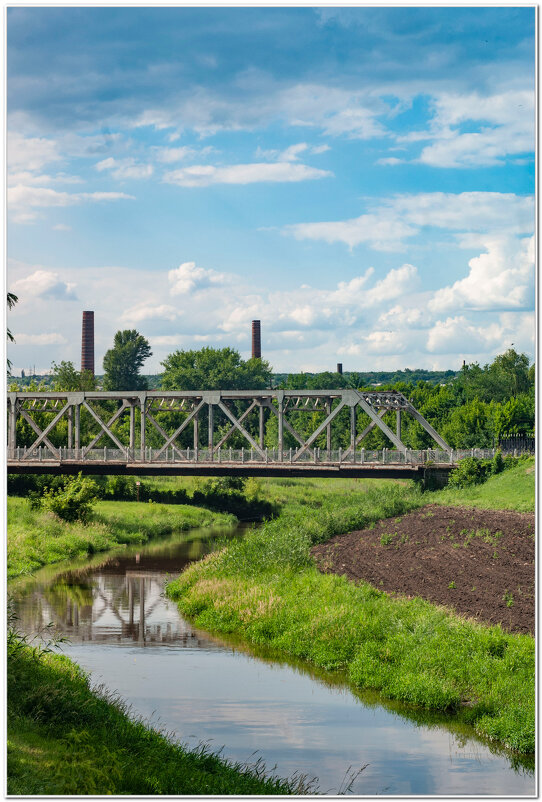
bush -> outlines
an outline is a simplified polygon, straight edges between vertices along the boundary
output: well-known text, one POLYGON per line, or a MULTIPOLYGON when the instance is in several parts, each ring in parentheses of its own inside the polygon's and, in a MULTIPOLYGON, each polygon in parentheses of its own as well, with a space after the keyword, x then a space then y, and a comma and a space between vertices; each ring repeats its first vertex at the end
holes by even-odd
POLYGON ((49 489, 43 494, 41 505, 44 509, 49 510, 62 520, 70 522, 78 520, 84 523, 89 520, 94 505, 98 499, 98 488, 95 482, 88 477, 83 477, 80 472, 77 476, 68 478, 63 488, 57 490, 49 489))
POLYGON ((451 472, 448 484, 449 487, 463 488, 483 483, 488 478, 491 473, 492 465, 492 460, 484 460, 473 457, 468 457, 460 461, 459 466, 451 472))

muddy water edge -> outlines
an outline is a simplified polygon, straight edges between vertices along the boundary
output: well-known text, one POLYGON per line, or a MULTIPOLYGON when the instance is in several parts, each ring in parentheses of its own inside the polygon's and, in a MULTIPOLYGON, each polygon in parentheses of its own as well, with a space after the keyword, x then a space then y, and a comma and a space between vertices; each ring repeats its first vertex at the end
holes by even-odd
MULTIPOLYGON (((533 759, 511 753, 478 737, 471 728, 444 716, 433 715, 353 689, 340 673, 317 671, 264 650, 250 650, 242 643, 220 639, 193 628, 179 613, 175 603, 164 597, 164 583, 207 553, 223 531, 206 529, 180 534, 142 546, 46 569, 9 585, 22 631, 32 636, 50 622, 70 641, 63 648, 66 654, 90 673, 92 682, 118 692, 138 714, 160 725, 191 747, 203 742, 232 760, 252 762, 260 758, 283 777, 297 772, 318 779, 319 792, 335 794, 349 789, 353 794, 476 795, 531 795, 536 792, 533 759)), ((228 536, 243 536, 241 526, 228 536)))

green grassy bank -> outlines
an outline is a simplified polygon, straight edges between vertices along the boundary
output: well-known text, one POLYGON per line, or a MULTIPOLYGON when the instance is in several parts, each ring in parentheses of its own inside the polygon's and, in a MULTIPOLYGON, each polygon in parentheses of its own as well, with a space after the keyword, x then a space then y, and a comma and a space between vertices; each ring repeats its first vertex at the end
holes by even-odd
MULTIPOLYGON (((363 581, 355 584, 337 576, 320 574, 308 553, 311 546, 336 534, 366 527, 380 519, 398 516, 435 499, 437 494, 424 494, 409 484, 356 482, 351 493, 342 491, 331 479, 326 485, 313 480, 311 492, 304 481, 297 492, 295 480, 273 480, 265 484, 271 497, 290 496, 280 516, 241 540, 224 546, 187 570, 167 587, 167 592, 199 628, 240 636, 250 644, 267 646, 327 669, 342 669, 357 687, 377 689, 387 697, 431 710, 448 711, 484 735, 518 751, 528 753, 534 751, 534 640, 528 636, 506 634, 499 628, 475 624, 420 599, 392 598, 363 581)), ((459 503, 463 492, 463 505, 490 506, 489 500, 498 494, 508 508, 520 507, 532 489, 528 463, 510 471, 509 483, 503 483, 504 475, 495 477, 476 490, 476 500, 470 491, 444 491, 438 496, 442 503, 459 503)))
POLYGON ((486 482, 482 484, 460 489, 448 488, 431 494, 431 502, 446 505, 470 507, 478 507, 484 509, 501 509, 514 510, 520 512, 535 512, 535 457, 520 460, 516 466, 492 477, 486 482))
POLYGON ((42 510, 32 510, 24 498, 9 497, 7 505, 7 565, 8 579, 33 572, 44 565, 106 551, 124 545, 144 543, 153 538, 198 527, 229 525, 236 523, 236 518, 231 514, 211 511, 193 506, 130 502, 102 501, 97 504, 93 518, 88 524, 63 522, 50 512, 42 510))
POLYGON ((203 749, 190 750, 170 740, 164 734, 129 716, 122 701, 102 693, 91 691, 86 677, 79 667, 62 655, 39 652, 13 634, 8 642, 8 739, 7 746, 8 794, 21 795, 174 795, 264 795, 304 793, 303 782, 287 781, 266 774, 261 765, 249 767, 223 760, 203 749))

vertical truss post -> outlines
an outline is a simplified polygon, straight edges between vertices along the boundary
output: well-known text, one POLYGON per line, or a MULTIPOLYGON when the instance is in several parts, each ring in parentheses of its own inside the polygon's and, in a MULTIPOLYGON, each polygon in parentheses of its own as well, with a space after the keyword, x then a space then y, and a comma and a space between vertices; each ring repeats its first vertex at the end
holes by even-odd
POLYGON ((208 404, 208 442, 209 456, 211 462, 214 458, 213 450, 214 428, 214 406, 211 400, 208 404))
POLYGON ((16 430, 17 408, 17 403, 15 394, 13 394, 10 399, 9 410, 9 419, 8 442, 8 453, 11 459, 15 459, 16 439, 16 430))
POLYGON ((140 399, 140 405, 141 419, 140 423, 141 435, 141 441, 140 445, 141 451, 141 460, 146 462, 146 394, 141 394, 140 399))
POLYGON ((74 445, 76 453, 76 458, 79 458, 79 453, 81 446, 81 439, 80 435, 81 431, 80 422, 80 417, 81 403, 75 403, 74 408, 74 418, 75 416, 74 424, 75 432, 74 445))
POLYGON ((193 438, 193 446, 195 454, 197 460, 197 452, 199 445, 199 416, 197 411, 194 417, 193 438))
POLYGON ((129 451, 133 461, 135 457, 135 405, 133 401, 130 403, 129 416, 129 451))
MULTIPOLYGON (((326 429, 326 447, 328 454, 328 461, 330 460, 331 448, 331 422, 326 429)), ((329 397, 326 402, 326 414, 328 418, 331 414, 332 406, 332 401, 329 397)))
POLYGON ((350 412, 350 449, 353 453, 355 451, 356 429, 356 407, 351 405, 350 412))
POLYGON ((73 405, 68 408, 67 413, 67 420, 68 424, 67 431, 67 444, 70 451, 73 447, 73 412, 74 408, 73 405))
POLYGON ((396 435, 399 440, 401 439, 401 410, 397 408, 396 413, 396 435))
POLYGON ((259 445, 263 450, 264 444, 264 409, 263 404, 260 403, 259 408, 259 445))
POLYGON ((284 397, 283 393, 277 397, 278 405, 278 457, 280 462, 284 461, 283 460, 284 438, 284 397))

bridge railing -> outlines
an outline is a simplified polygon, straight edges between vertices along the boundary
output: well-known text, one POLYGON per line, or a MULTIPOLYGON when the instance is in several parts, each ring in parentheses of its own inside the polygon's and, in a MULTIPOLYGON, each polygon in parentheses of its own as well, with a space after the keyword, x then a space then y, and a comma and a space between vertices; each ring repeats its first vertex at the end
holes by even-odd
POLYGON ((329 464, 352 465, 401 465, 420 466, 434 464, 456 464, 465 457, 492 458, 496 449, 466 449, 447 451, 435 449, 416 450, 411 448, 404 451, 390 449, 375 450, 363 449, 352 451, 346 448, 329 450, 317 448, 298 454, 301 449, 266 449, 262 452, 247 448, 237 449, 228 447, 211 449, 203 448, 191 448, 181 449, 170 447, 165 449, 141 448, 94 448, 89 450, 60 447, 56 454, 46 446, 39 446, 33 449, 17 446, 13 454, 8 454, 8 464, 22 464, 48 462, 56 464, 64 462, 80 463, 167 464, 181 465, 185 463, 210 464, 277 464, 316 465, 329 464))

